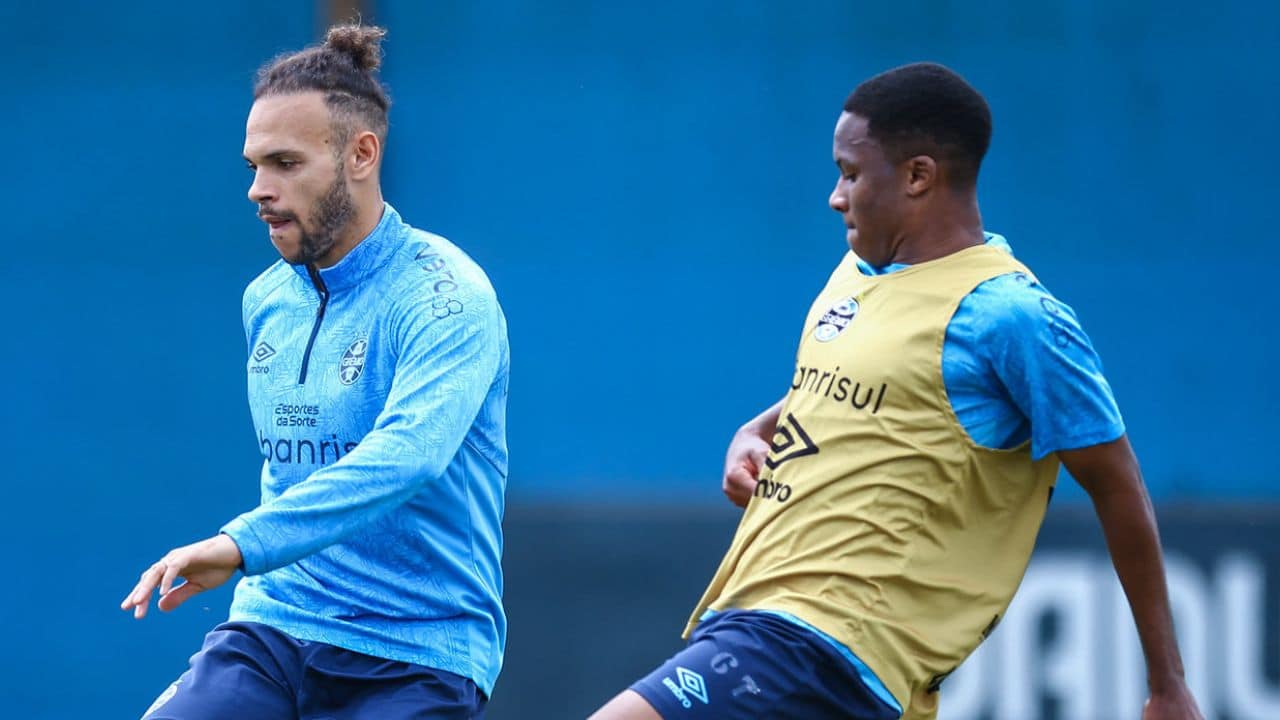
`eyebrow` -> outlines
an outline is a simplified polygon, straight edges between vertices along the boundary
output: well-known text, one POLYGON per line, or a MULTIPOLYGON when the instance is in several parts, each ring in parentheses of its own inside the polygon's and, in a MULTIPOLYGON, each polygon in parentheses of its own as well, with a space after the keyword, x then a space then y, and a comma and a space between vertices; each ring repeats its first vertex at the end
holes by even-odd
MULTIPOLYGON (((276 161, 286 156, 299 154, 294 150, 281 150, 276 150, 266 154, 262 159, 264 161, 276 161)), ((254 163, 254 160, 247 154, 242 156, 246 162, 254 163)))

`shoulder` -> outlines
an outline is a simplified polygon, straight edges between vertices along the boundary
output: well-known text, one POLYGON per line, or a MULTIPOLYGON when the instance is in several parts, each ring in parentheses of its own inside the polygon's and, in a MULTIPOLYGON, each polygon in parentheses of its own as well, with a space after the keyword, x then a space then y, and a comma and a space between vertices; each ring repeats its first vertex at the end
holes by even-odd
POLYGON ((851 251, 847 251, 841 258, 839 262, 829 275, 826 283, 828 286, 834 283, 847 279, 857 272, 858 264, 862 261, 851 251))
POLYGON ((1031 275, 1025 272, 1015 271, 994 277, 980 284, 961 301, 956 319, 969 323, 981 335, 989 339, 1004 338, 1014 339, 1042 333, 1056 322, 1076 323, 1074 310, 1055 297, 1031 275))
POLYGON ((1028 274, 1015 272, 993 278, 981 284, 960 304, 948 329, 948 340, 969 346, 975 354, 986 359, 996 372, 1008 381, 1021 375, 1052 374, 1072 377, 1086 371, 1101 378, 1101 363, 1096 351, 1072 308, 1028 274))
POLYGON ((460 316, 475 320, 490 318, 501 314, 495 289, 483 269, 462 249, 442 236, 410 227, 408 238, 393 261, 393 270, 389 289, 393 305, 397 310, 436 319, 460 316))
POLYGON ((261 306, 274 294, 280 291, 295 275, 294 269, 282 260, 277 260, 247 285, 242 296, 242 309, 246 319, 252 315, 255 310, 261 306))

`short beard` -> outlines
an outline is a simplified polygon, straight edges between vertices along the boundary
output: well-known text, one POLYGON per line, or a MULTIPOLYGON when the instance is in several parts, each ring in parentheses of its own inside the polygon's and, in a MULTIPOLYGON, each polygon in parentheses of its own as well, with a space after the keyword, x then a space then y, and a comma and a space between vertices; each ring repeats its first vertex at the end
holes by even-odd
POLYGON ((309 218, 310 232, 303 223, 298 223, 300 234, 298 254, 287 262, 294 265, 309 265, 324 257, 336 244, 341 233, 353 220, 356 210, 353 198, 343 173, 343 164, 339 163, 334 181, 325 194, 316 203, 309 218))

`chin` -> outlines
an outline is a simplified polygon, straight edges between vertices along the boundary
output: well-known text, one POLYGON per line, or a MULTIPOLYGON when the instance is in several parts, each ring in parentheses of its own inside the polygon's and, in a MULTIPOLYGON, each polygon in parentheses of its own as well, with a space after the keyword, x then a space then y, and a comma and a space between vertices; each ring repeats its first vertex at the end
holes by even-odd
POLYGON ((846 237, 847 243, 851 250, 860 258, 864 260, 868 260, 866 251, 870 249, 864 246, 856 230, 851 229, 847 231, 846 237))
POLYGON ((287 263, 294 265, 298 265, 305 264, 306 259, 300 249, 296 247, 285 247, 280 243, 273 240, 273 245, 283 260, 287 263))
POLYGON ((873 267, 878 268, 888 265, 888 261, 872 248, 866 247, 864 243, 857 242, 856 235, 850 238, 849 243, 850 247, 855 255, 860 259, 873 267))

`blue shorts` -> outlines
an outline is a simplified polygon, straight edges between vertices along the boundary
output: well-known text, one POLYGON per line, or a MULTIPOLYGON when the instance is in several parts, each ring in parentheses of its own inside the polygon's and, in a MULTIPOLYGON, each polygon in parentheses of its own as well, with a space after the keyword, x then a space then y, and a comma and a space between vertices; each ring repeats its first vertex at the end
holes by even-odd
POLYGON ((191 667, 157 699, 144 715, 144 720, 279 720, 284 719, 311 720, 468 720, 482 718, 486 697, 470 679, 448 672, 417 665, 372 657, 321 643, 297 640, 268 626, 255 623, 223 623, 207 635, 202 649, 191 658, 191 667))
POLYGON ((699 623, 686 647, 649 675, 631 686, 666 720, 743 720, 759 718, 809 720, 844 718, 852 720, 896 720, 900 713, 880 699, 864 684, 852 664, 823 638, 785 619, 765 612, 731 610, 715 614, 699 623))

